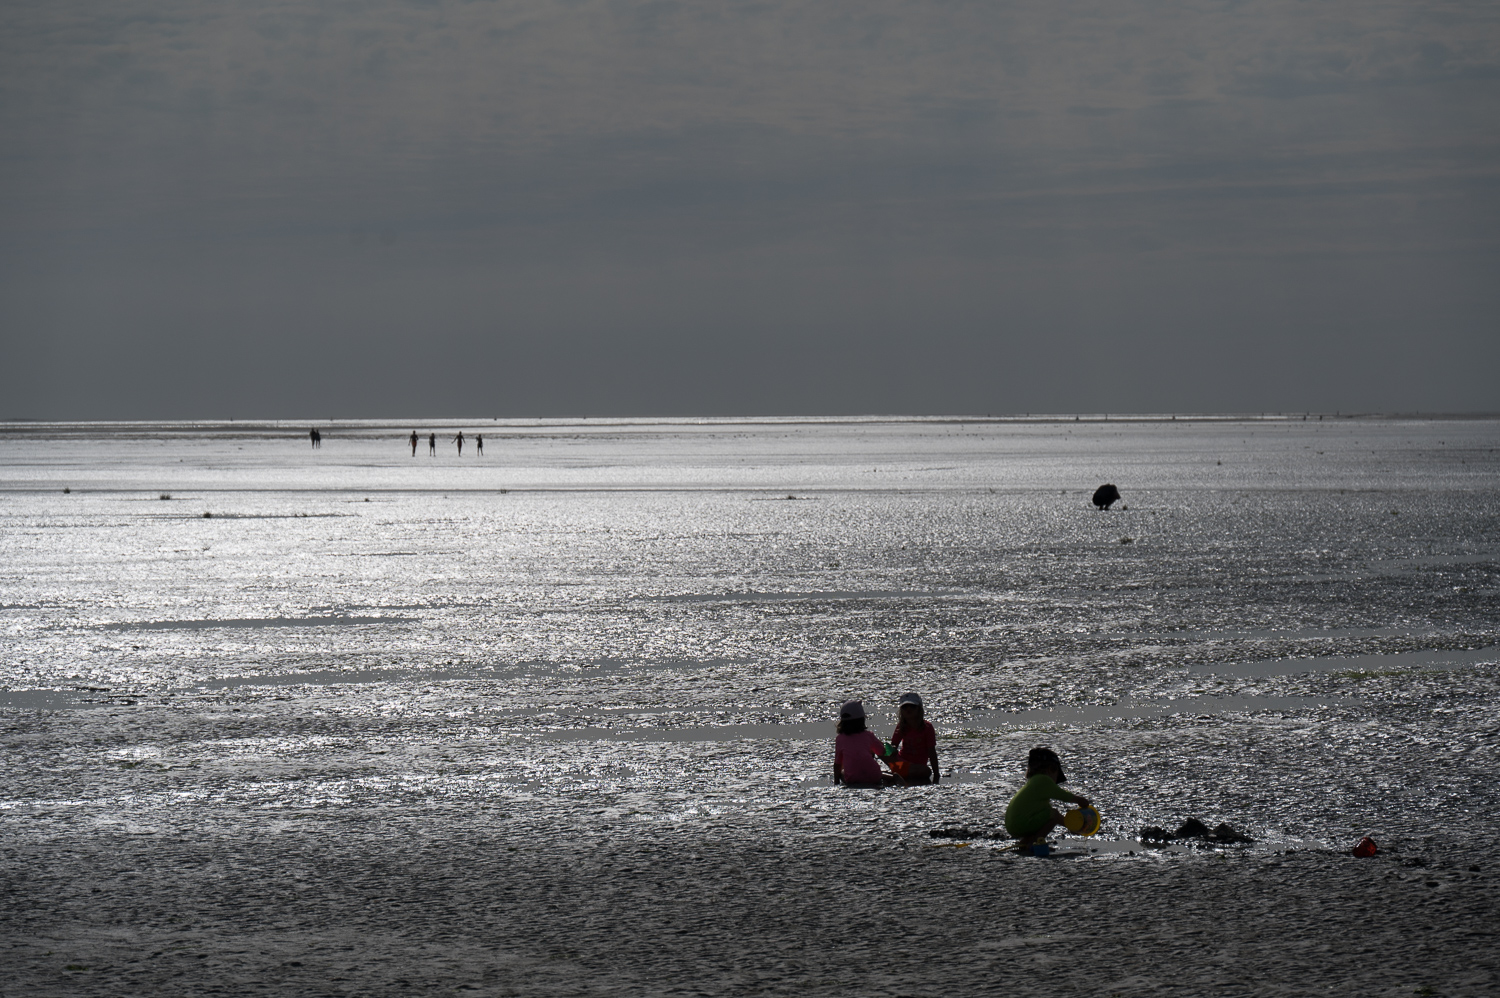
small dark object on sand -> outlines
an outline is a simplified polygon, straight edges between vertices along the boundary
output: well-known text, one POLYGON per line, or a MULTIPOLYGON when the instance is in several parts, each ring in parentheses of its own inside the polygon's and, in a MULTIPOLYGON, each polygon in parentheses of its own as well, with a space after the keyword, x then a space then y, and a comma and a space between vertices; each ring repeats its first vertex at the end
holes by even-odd
POLYGON ((1351 854, 1356 857, 1366 858, 1371 857, 1377 854, 1378 848, 1375 842, 1369 837, 1365 835, 1351 850, 1351 854))
POLYGON ((212 513, 208 511, 205 511, 202 516, 202 518, 212 518, 212 513))
POLYGON ((1189 818, 1174 832, 1168 832, 1164 829, 1153 826, 1147 826, 1140 829, 1138 836, 1144 845, 1161 844, 1175 840, 1198 839, 1221 844, 1235 844, 1250 843, 1254 841, 1250 836, 1236 830, 1227 823, 1221 823, 1211 830, 1202 822, 1195 818, 1189 818))
POLYGON ((1223 844, 1231 844, 1250 843, 1254 841, 1250 836, 1236 830, 1227 823, 1221 823, 1213 829, 1208 838, 1213 841, 1223 844))
POLYGON ((1115 502, 1121 500, 1120 492, 1114 484, 1103 484, 1093 494, 1092 501, 1095 506, 1102 510, 1106 510, 1115 502))
POLYGON ((65 487, 63 491, 64 494, 70 494, 71 490, 70 487, 65 487))

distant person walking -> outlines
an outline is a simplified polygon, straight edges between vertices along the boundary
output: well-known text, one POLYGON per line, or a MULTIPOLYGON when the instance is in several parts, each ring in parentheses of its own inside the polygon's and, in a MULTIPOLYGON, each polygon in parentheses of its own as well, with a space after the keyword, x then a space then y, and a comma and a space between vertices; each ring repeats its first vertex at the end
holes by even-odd
POLYGON ((475 439, 475 443, 478 456, 483 456, 483 439, 482 434, 476 433, 475 439))
POLYGON ((315 427, 309 430, 309 435, 312 448, 320 448, 321 444, 321 437, 319 432, 315 427))
POLYGON ((458 454, 461 458, 464 442, 464 436, 461 430, 454 439, 457 445, 458 454))
POLYGON ((435 456, 436 452, 436 440, 435 433, 429 433, 429 452, 430 456, 435 456))
POLYGON ((410 435, 409 441, 413 458, 417 452, 418 442, 418 437, 416 432, 414 429, 410 435))

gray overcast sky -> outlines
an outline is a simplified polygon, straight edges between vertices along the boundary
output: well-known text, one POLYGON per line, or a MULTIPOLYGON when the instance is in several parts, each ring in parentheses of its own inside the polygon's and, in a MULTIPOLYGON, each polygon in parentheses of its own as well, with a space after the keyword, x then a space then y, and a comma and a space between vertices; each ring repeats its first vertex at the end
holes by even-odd
POLYGON ((6 0, 0 25, 0 417, 117 418, 1363 410, 1500 410, 1500 4, 1485 2, 1069 0, 1030 2, 546 0, 394 1, 6 0))

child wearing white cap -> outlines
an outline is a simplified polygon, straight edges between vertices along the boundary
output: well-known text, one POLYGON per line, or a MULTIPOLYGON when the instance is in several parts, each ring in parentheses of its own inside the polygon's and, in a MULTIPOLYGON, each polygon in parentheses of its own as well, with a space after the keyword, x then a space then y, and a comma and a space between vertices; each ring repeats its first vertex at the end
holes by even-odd
POLYGON ((898 750, 898 758, 890 764, 892 770, 908 785, 938 783, 940 776, 935 729, 925 718, 923 702, 917 692, 903 694, 899 699, 899 719, 890 741, 898 750))
POLYGON ((834 784, 842 783, 849 787, 879 788, 884 783, 879 760, 883 754, 884 747, 879 738, 865 728, 866 716, 862 701, 852 700, 842 705, 835 741, 835 754, 833 770, 834 784))

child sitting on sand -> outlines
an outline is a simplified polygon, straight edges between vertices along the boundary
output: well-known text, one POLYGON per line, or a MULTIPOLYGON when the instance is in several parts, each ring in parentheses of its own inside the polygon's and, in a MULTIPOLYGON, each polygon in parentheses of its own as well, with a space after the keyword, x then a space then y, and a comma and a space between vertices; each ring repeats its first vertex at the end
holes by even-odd
POLYGON ((908 785, 938 783, 940 774, 934 726, 925 720, 923 702, 917 693, 906 693, 899 698, 899 720, 889 742, 898 749, 898 757, 888 765, 908 785))
POLYGON ((883 785, 883 777, 879 760, 884 755, 884 746, 874 734, 866 730, 865 721, 866 717, 862 701, 852 700, 842 706, 836 735, 833 777, 835 784, 842 783, 849 787, 879 788, 883 785))
POLYGON ((1027 762, 1027 780, 1024 786, 1011 800, 1005 814, 1005 830, 1012 836, 1020 840, 1019 846, 1024 849, 1044 839, 1064 819, 1051 805, 1052 800, 1063 800, 1087 807, 1093 807, 1089 800, 1061 789, 1060 785, 1066 781, 1060 758, 1050 748, 1038 747, 1030 751, 1027 762))

